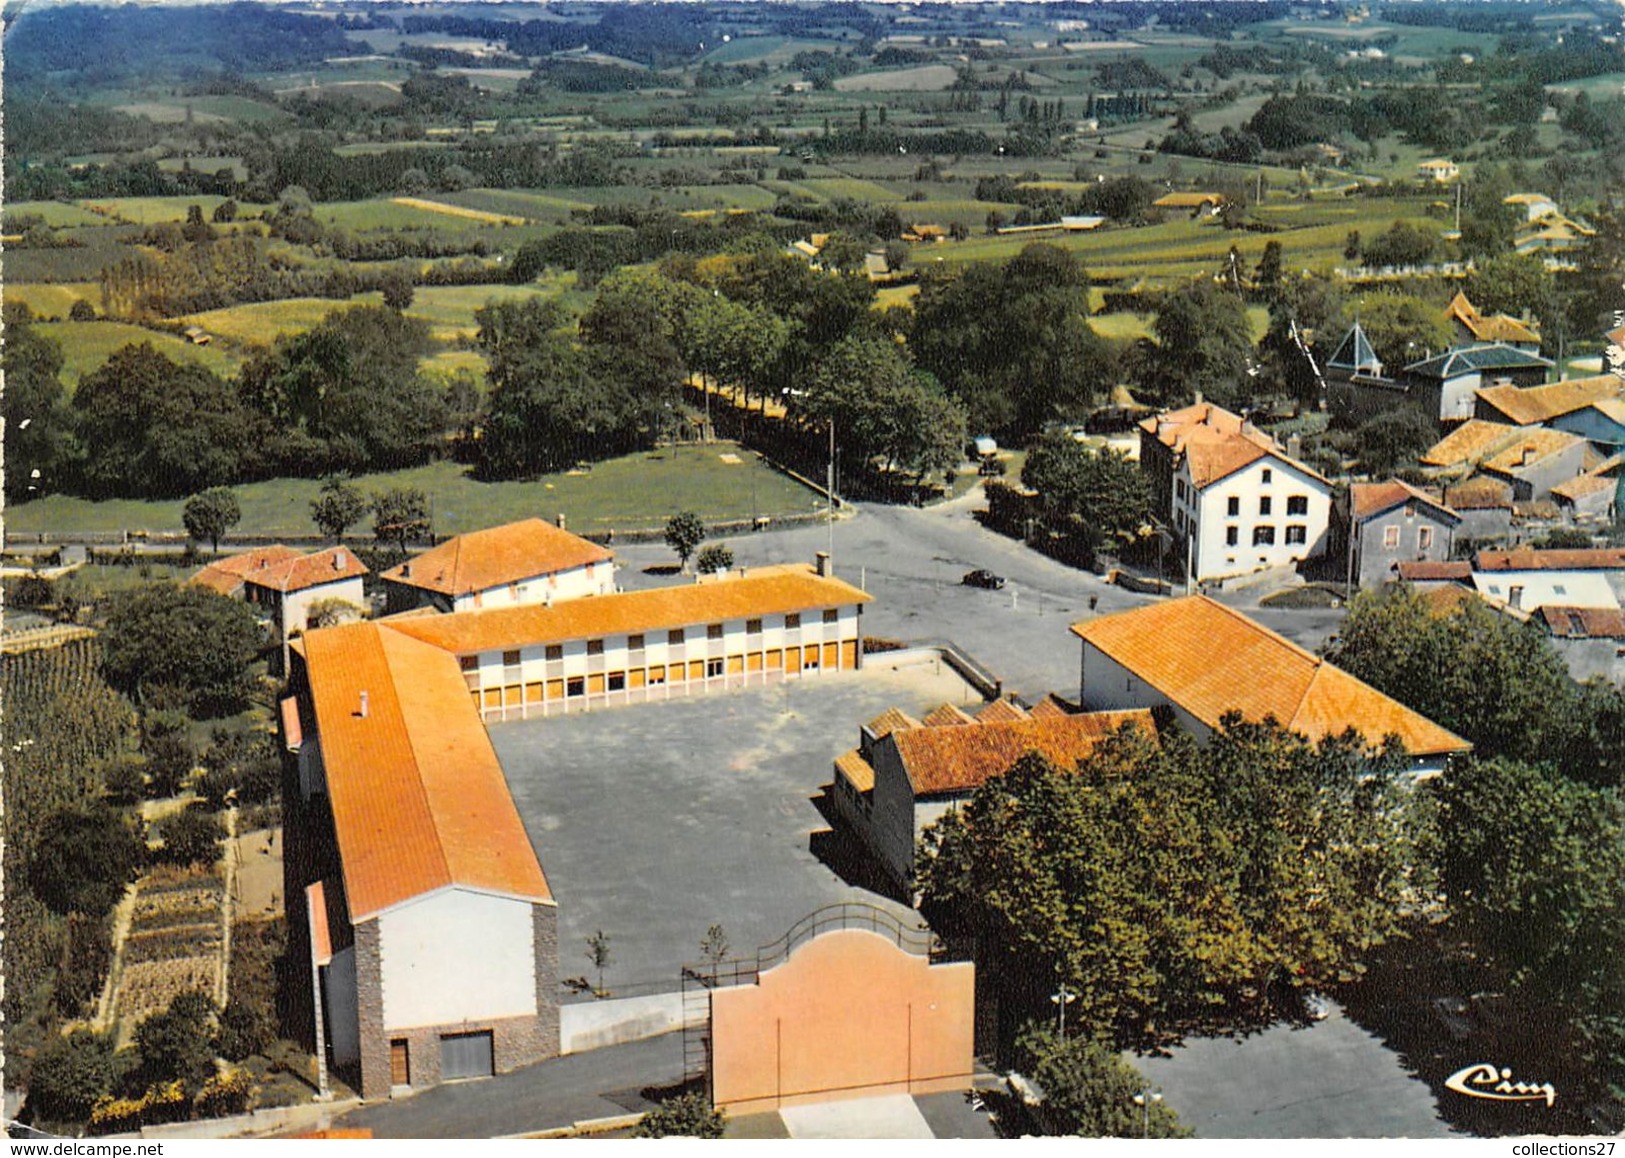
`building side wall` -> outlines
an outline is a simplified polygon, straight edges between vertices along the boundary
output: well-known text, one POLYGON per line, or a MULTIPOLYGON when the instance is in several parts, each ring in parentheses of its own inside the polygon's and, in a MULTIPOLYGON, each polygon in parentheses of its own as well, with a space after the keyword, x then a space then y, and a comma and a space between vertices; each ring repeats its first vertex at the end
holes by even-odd
POLYGON ((1079 697, 1087 711, 1170 708, 1173 712, 1177 723, 1200 742, 1204 742, 1212 732, 1208 727, 1157 689, 1086 641, 1082 648, 1082 684, 1079 697))
POLYGON ((1550 498, 1551 487, 1579 476, 1584 470, 1587 445, 1583 442, 1577 442, 1571 446, 1528 465, 1507 470, 1485 470, 1489 474, 1511 483, 1516 501, 1530 501, 1550 498))
POLYGON ((1403 561, 1446 561, 1450 558, 1455 529, 1451 523, 1417 503, 1413 514, 1404 507, 1398 507, 1367 520, 1358 529, 1355 551, 1355 579, 1360 587, 1377 587, 1397 578, 1397 565, 1403 561), (1431 542, 1423 546, 1424 528, 1431 534, 1431 542), (1389 531, 1394 532, 1393 544, 1389 545, 1389 531))
POLYGON ((538 1009, 534 980, 534 934, 530 902, 450 888, 390 910, 376 919, 382 934, 382 993, 384 1025, 390 1029, 517 1017, 534 1017, 538 1009))
POLYGON ((797 948, 785 963, 762 974, 756 984, 718 989, 711 996, 713 1102, 737 1114, 770 1111, 781 1107, 875 1094, 923 1094, 968 1088, 974 1065, 974 966, 967 962, 934 965, 897 947, 887 936, 864 930, 839 930, 819 936, 797 948))
POLYGON ((370 1100, 388 1097, 391 1091, 390 1046, 384 1023, 380 936, 378 920, 365 920, 354 927, 354 943, 357 997, 360 1080, 359 1092, 364 1099, 370 1100))
POLYGON ((1585 438, 1612 454, 1625 444, 1625 425, 1611 419, 1594 409, 1587 408, 1553 418, 1548 425, 1552 427, 1585 438))
POLYGON ((615 593, 613 561, 606 561, 549 573, 543 573, 457 597, 453 602, 454 611, 486 609, 555 602, 577 598, 615 593))
POLYGON ((1527 612, 1532 612, 1546 605, 1604 609, 1616 609, 1621 605, 1605 571, 1496 571, 1473 573, 1473 582, 1480 594, 1527 612))
POLYGON ((894 743, 889 738, 876 745, 872 763, 875 773, 872 817, 866 829, 871 845, 889 876, 897 883, 907 885, 913 866, 915 821, 914 816, 915 800, 912 786, 894 743))
POLYGON ((1484 385, 1482 373, 1471 373, 1443 381, 1439 386, 1437 393, 1439 400, 1438 411, 1432 416, 1443 422, 1463 421, 1474 417, 1477 403, 1476 391, 1484 385))
POLYGON ((360 1058, 360 1032, 357 993, 356 953, 353 946, 334 953, 328 965, 321 970, 326 1009, 326 1027, 335 1066, 354 1065, 360 1058))

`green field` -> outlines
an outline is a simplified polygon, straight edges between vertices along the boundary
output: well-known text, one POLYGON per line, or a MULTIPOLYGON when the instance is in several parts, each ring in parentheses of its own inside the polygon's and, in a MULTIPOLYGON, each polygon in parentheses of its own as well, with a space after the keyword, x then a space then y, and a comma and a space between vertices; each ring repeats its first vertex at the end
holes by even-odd
POLYGON ((226 198, 220 196, 199 194, 186 196, 121 198, 87 200, 80 203, 104 222, 111 220, 143 225, 185 221, 190 206, 199 205, 207 219, 226 198))
POLYGON ((354 202, 331 202, 313 206, 316 219, 326 225, 333 225, 350 232, 362 232, 370 230, 429 229, 465 232, 475 229, 499 228, 492 224, 409 205, 399 204, 387 198, 354 202))
POLYGON ((26 201, 9 204, 5 207, 5 216, 8 222, 15 217, 29 215, 41 217, 49 228, 105 225, 105 219, 76 204, 51 201, 26 201))
POLYGON ((538 282, 523 286, 501 284, 449 287, 419 287, 415 292, 412 306, 406 311, 408 316, 421 318, 429 322, 437 339, 446 340, 461 335, 473 335, 476 330, 475 311, 493 300, 504 301, 556 297, 574 286, 575 274, 559 275, 550 274, 538 282))
POLYGON ((436 199, 451 204, 487 212, 527 217, 539 221, 566 221, 573 209, 589 210, 593 207, 592 203, 539 193, 486 189, 481 188, 458 192, 437 194, 436 199))
MULTIPOLYGON (((552 519, 564 513, 572 530, 659 528, 677 510, 693 510, 709 521, 811 512, 822 508, 815 493, 758 461, 754 453, 727 442, 704 446, 687 446, 605 461, 584 472, 550 475, 528 482, 481 483, 469 477, 463 466, 448 462, 354 480, 366 491, 396 486, 420 487, 431 499, 436 534, 455 534, 537 515, 552 519), (719 456, 734 453, 742 461, 729 466, 719 456)), ((151 532, 181 531, 181 501, 118 500, 96 503, 57 495, 7 509, 7 529, 17 533, 140 530, 151 532)), ((322 484, 315 479, 284 479, 235 487, 244 517, 234 532, 272 537, 316 533, 308 511, 322 484)))
POLYGON ((63 382, 71 390, 83 376, 100 368, 113 353, 127 345, 150 342, 155 349, 173 361, 199 364, 222 376, 235 372, 236 361, 229 353, 214 346, 194 346, 183 338, 129 324, 109 321, 79 322, 66 321, 37 324, 38 332, 60 342, 64 357, 63 382))
POLYGON ((222 168, 231 170, 234 180, 245 181, 248 175, 245 164, 240 157, 228 156, 193 156, 166 158, 158 162, 159 168, 167 172, 179 172, 189 167, 193 172, 217 174, 222 168))
POLYGON ((20 302, 26 305, 37 318, 66 318, 76 301, 83 300, 88 302, 100 312, 100 284, 92 282, 54 284, 6 284, 2 290, 5 302, 20 302))

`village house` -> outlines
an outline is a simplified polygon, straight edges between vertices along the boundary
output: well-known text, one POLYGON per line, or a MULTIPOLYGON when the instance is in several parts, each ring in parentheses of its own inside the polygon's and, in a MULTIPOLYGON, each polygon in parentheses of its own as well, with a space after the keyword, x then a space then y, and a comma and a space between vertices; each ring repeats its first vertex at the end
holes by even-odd
POLYGON ((1459 165, 1446 159, 1430 159, 1419 163, 1416 168, 1419 179, 1439 183, 1446 183, 1456 180, 1460 174, 1459 165))
POLYGON ((1548 607, 1556 609, 1577 608, 1619 610, 1625 591, 1625 548, 1542 549, 1516 548, 1509 550, 1483 550, 1474 559, 1473 583, 1481 596, 1527 614, 1548 607))
POLYGON ((1082 640, 1080 701, 1088 711, 1168 710, 1179 725, 1204 744, 1231 711, 1251 722, 1270 718, 1313 741, 1354 729, 1373 747, 1394 735, 1405 748, 1413 774, 1426 775, 1442 773, 1450 757, 1470 750, 1468 742, 1242 614, 1205 596, 1194 595, 1074 624, 1070 630, 1082 640))
POLYGON ((1446 320, 1451 323, 1460 342, 1465 345, 1474 344, 1501 343, 1528 353, 1539 353, 1540 335, 1528 323, 1508 315, 1483 315, 1463 292, 1458 291, 1447 306, 1445 312, 1446 320))
POLYGON ((281 704, 281 733, 289 760, 285 871, 292 959, 309 969, 306 988, 318 1056, 326 1049, 366 1098, 511 1069, 558 1053, 556 906, 483 725, 490 722, 708 693, 857 669, 861 664, 859 608, 870 596, 833 577, 823 556, 817 566, 769 566, 665 588, 540 604, 437 614, 427 611, 310 631, 294 645, 290 694, 281 704))
POLYGON ((1482 543, 1505 540, 1510 537, 1514 505, 1511 485, 1482 475, 1444 488, 1444 501, 1462 520, 1457 532, 1457 538, 1482 543))
POLYGON ((1448 424, 1473 418, 1477 391, 1483 386, 1503 383, 1530 386, 1544 382, 1553 363, 1534 353, 1503 342, 1458 347, 1436 356, 1427 356, 1404 367, 1397 376, 1389 376, 1357 321, 1326 363, 1325 379, 1329 409, 1341 420, 1356 425, 1401 406, 1412 406, 1431 421, 1448 424))
POLYGON ((288 642, 310 628, 313 619, 330 623, 364 617, 367 607, 363 581, 369 570, 348 547, 338 546, 307 554, 280 545, 252 550, 208 565, 192 578, 192 582, 245 601, 269 622, 277 649, 271 674, 284 675, 288 669, 288 642))
POLYGON ((994 700, 973 715, 946 703, 919 721, 894 707, 861 728, 859 745, 835 760, 834 799, 848 826, 862 839, 894 885, 905 892, 911 887, 915 852, 925 828, 965 802, 988 780, 1005 773, 1025 754, 1036 751, 1067 771, 1105 739, 1126 725, 1140 727, 1154 738, 1155 726, 1148 710, 1075 713, 1050 696, 1029 711, 1007 699, 994 700))
POLYGON ((1594 473, 1580 476, 1553 487, 1551 493, 1565 522, 1570 524, 1607 523, 1616 517, 1620 483, 1617 479, 1594 473))
POLYGON ((1225 201, 1223 195, 1211 192, 1193 191, 1195 192, 1170 192, 1152 202, 1153 208, 1186 210, 1193 217, 1211 216, 1217 214, 1225 201))
POLYGON ((1594 457, 1585 440, 1571 434, 1542 427, 1523 427, 1473 418, 1460 426, 1421 455, 1419 461, 1423 468, 1442 478, 1465 479, 1476 471, 1509 485, 1514 503, 1548 499, 1552 487, 1583 474, 1594 457))
POLYGON ((1590 441, 1604 454, 1614 453, 1625 444, 1625 381, 1611 373, 1524 388, 1505 384, 1478 390, 1475 417, 1520 426, 1543 425, 1577 435, 1590 441))
POLYGON ((1349 582, 1362 588, 1374 588, 1396 579, 1401 563, 1430 562, 1448 562, 1462 517, 1438 499, 1400 480, 1377 483, 1354 483, 1337 506, 1338 526, 1346 553, 1349 582))
POLYGON ((1140 466, 1149 479, 1158 516, 1166 518, 1186 557, 1187 574, 1193 582, 1220 580, 1272 567, 1287 566, 1325 552, 1332 492, 1327 480, 1294 458, 1248 420, 1213 405, 1201 403, 1146 420, 1140 424, 1140 466))
POLYGON ((389 614, 424 607, 443 612, 540 604, 611 593, 615 590, 612 551, 536 517, 513 523, 459 535, 383 573, 389 614))

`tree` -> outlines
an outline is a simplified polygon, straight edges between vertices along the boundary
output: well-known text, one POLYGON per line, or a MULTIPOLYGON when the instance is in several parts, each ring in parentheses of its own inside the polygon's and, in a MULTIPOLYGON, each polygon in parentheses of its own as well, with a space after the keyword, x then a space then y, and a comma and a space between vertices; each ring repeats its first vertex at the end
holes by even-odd
POLYGON ((614 962, 611 953, 611 938, 600 929, 586 939, 588 959, 598 973, 598 985, 594 996, 604 997, 609 995, 604 986, 604 970, 614 962))
POLYGON ((379 542, 394 542, 404 558, 408 542, 428 536, 431 528, 427 495, 420 489, 408 487, 393 487, 373 495, 374 533, 379 542))
POLYGON ((77 912, 99 918, 112 910, 144 859, 145 847, 124 813, 102 802, 92 802, 53 814, 42 822, 33 853, 29 881, 37 897, 58 914, 77 912))
POLYGON ((395 268, 386 273, 380 283, 384 305, 398 314, 411 307, 414 297, 414 286, 408 273, 401 269, 395 268))
POLYGON ((1027 1035, 1020 1048, 1029 1056, 1025 1066, 1043 1090, 1042 1115, 1045 1125, 1055 1133, 1085 1137, 1150 1138, 1188 1138, 1192 1131, 1181 1126, 1176 1113, 1160 1099, 1136 1102, 1151 1096, 1151 1090, 1141 1074, 1105 1044, 1083 1036, 1063 1041, 1047 1030, 1027 1035))
POLYGON ((735 559, 730 548, 723 544, 710 544, 699 551, 696 563, 696 570, 702 574, 725 572, 732 568, 735 559))
POLYGON ((1413 406, 1401 406, 1369 418, 1356 430, 1356 452, 1365 473, 1378 477, 1386 476, 1405 466, 1414 465, 1416 457, 1438 440, 1437 425, 1413 406))
POLYGON ((75 300, 69 312, 69 321, 92 321, 96 320, 95 308, 87 299, 80 298, 75 300))
POLYGON ((702 940, 699 947, 701 954, 714 972, 729 955, 731 948, 725 929, 720 923, 709 926, 706 935, 702 940))
POLYGON ((194 991, 177 994, 165 1011, 148 1017, 135 1028, 135 1043, 140 1060, 139 1074, 147 1086, 179 1080, 189 1093, 195 1093, 214 1070, 215 1005, 203 992, 194 991))
POLYGON ((1270 239, 1265 246, 1254 274, 1254 284, 1259 295, 1266 301, 1273 302, 1281 292, 1282 273, 1283 269, 1282 246, 1278 240, 1270 239))
POLYGON ((690 1093, 663 1102, 657 1109, 647 1112, 634 1127, 633 1138, 692 1137, 713 1139, 724 1137, 727 1119, 725 1111, 712 1108, 703 1094, 690 1093))
MULTIPOLYGON (((1452 331, 1439 306, 1412 295, 1378 292, 1358 298, 1351 311, 1359 321, 1379 359, 1389 373, 1397 373, 1400 368, 1444 351, 1452 344, 1452 331)), ((1333 341, 1342 339, 1340 333, 1333 341)))
POLYGON ((263 636, 252 611, 241 602, 194 585, 154 584, 117 595, 109 603, 102 637, 104 672, 111 685, 139 699, 152 689, 171 686, 185 695, 195 715, 234 709, 246 695, 250 666, 258 655, 263 636))
POLYGON ((699 515, 691 511, 681 511, 671 516, 666 525, 664 535, 666 543, 679 555, 680 567, 686 570, 688 561, 705 537, 705 526, 699 515))
POLYGON ((211 551, 217 553, 220 538, 241 520, 241 510, 236 494, 226 487, 214 487, 188 498, 183 508, 183 522, 190 537, 196 541, 209 540, 211 551))
POLYGON ((50 494, 71 483, 80 453, 73 429, 73 415, 60 376, 64 361, 60 345, 8 310, 4 344, 0 351, 0 370, 4 376, 4 391, 0 395, 0 419, 4 419, 6 468, 4 484, 6 501, 20 502, 50 494))
POLYGON ((1198 388, 1220 405, 1239 406, 1247 402, 1251 392, 1249 372, 1253 351, 1251 331, 1242 299, 1219 286, 1210 278, 1204 277, 1188 283, 1168 295, 1160 307, 1154 325, 1157 347, 1154 365, 1159 390, 1167 397, 1187 395, 1198 388))
POLYGON ((1144 472, 1120 453, 1109 449, 1097 450, 1082 443, 1063 430, 1047 435, 1032 448, 1022 470, 1022 483, 1039 492, 1039 503, 1047 529, 1064 536, 1079 536, 1095 547, 1105 540, 1114 540, 1120 545, 1135 538, 1151 510, 1151 496, 1144 472))
POLYGON ((364 492, 337 476, 330 476, 323 481, 318 497, 311 502, 311 518, 323 534, 342 544, 345 531, 363 519, 371 506, 364 492))
POLYGON ((86 1029, 78 1029, 64 1036, 51 1035, 34 1058, 28 1081, 28 1103, 36 1121, 53 1122, 82 1121, 88 1117, 92 1106, 100 1097, 113 1093, 123 1073, 123 1066, 115 1051, 112 1034, 98 1034, 86 1029))
POLYGON ((161 829, 163 845, 159 856, 166 862, 181 866, 201 864, 212 865, 220 856, 219 842, 226 836, 225 828, 214 813, 189 807, 163 820, 161 829))
POLYGON ((1363 263, 1368 267, 1395 267, 1402 268, 1421 265, 1431 258, 1437 245, 1435 230, 1425 226, 1396 220, 1386 232, 1365 240, 1361 249, 1363 263))
POLYGON ((1544 315, 1550 308, 1555 289, 1552 275, 1538 255, 1509 253, 1483 259, 1469 272, 1462 289, 1482 314, 1544 315))

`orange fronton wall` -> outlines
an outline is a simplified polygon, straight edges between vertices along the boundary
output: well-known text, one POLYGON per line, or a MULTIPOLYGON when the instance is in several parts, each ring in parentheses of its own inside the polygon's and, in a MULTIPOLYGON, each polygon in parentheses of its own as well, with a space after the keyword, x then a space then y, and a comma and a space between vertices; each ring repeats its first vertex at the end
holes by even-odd
POLYGON ((969 1088, 974 1066, 974 966, 968 962, 937 964, 898 948, 889 938, 873 932, 848 929, 824 933, 797 949, 785 963, 762 973, 757 984, 717 989, 711 996, 713 1102, 719 1107, 743 1114, 842 1098, 902 1093, 923 1094, 969 1088))

